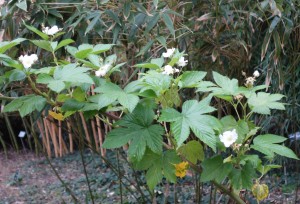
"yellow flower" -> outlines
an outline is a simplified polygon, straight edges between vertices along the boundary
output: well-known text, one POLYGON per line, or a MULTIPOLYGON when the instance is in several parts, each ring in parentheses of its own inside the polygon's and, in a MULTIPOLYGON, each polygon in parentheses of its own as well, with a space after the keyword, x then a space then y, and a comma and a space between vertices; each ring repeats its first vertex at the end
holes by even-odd
POLYGON ((186 174, 186 172, 188 168, 188 162, 182 162, 178 164, 175 164, 175 168, 176 170, 175 175, 178 177, 183 178, 186 174))

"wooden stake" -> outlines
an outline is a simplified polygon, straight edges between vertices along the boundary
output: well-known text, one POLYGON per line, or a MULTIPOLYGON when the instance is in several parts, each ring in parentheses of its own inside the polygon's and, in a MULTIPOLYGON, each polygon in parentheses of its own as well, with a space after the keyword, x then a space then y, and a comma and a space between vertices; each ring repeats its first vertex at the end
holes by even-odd
POLYGON ((43 126, 39 120, 37 120, 37 124, 40 132, 42 136, 43 146, 44 149, 46 149, 48 157, 50 158, 51 156, 51 151, 49 139, 48 132, 47 133, 46 128, 43 128, 43 126), (46 133, 46 137, 45 135, 46 133))
POLYGON ((46 136, 47 146, 47 150, 48 156, 50 159, 52 155, 51 154, 51 148, 50 143, 49 134, 47 126, 48 126, 47 123, 47 119, 45 118, 43 118, 44 128, 46 136))
POLYGON ((95 144, 97 153, 98 151, 99 153, 99 148, 97 136, 95 125, 95 122, 93 118, 91 121, 91 124, 92 128, 95 144))
POLYGON ((61 121, 58 121, 58 129, 59 143, 59 154, 61 158, 63 155, 63 141, 62 136, 61 125, 61 121))
POLYGON ((58 145, 56 137, 56 133, 55 128, 56 128, 55 124, 51 121, 51 123, 48 119, 47 122, 51 138, 52 138, 53 146, 54 144, 54 149, 55 157, 58 157, 59 156, 58 151, 58 145))
POLYGON ((70 151, 72 154, 74 150, 73 147, 74 149, 73 144, 73 137, 71 127, 71 125, 69 121, 67 121, 68 132, 70 145, 70 151))
POLYGON ((82 112, 80 112, 80 115, 84 129, 86 137, 86 138, 88 142, 89 147, 92 147, 90 136, 88 130, 87 125, 82 112))
POLYGON ((101 125, 100 120, 97 116, 96 118, 96 121, 98 133, 99 140, 100 144, 100 148, 101 156, 102 156, 104 157, 106 153, 105 149, 102 148, 103 141, 103 137, 101 129, 101 125))

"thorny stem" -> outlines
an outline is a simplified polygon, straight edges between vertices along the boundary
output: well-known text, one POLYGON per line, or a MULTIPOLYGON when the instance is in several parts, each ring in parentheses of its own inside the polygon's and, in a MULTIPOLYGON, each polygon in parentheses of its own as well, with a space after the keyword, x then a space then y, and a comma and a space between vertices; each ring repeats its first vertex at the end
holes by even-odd
MULTIPOLYGON (((226 194, 238 204, 245 204, 245 203, 238 195, 231 191, 227 188, 221 184, 217 182, 214 180, 212 180, 212 183, 220 190, 224 193, 226 194)), ((194 164, 185 158, 186 157, 181 156, 182 159, 188 162, 190 167, 196 171, 196 172, 201 173, 202 171, 201 167, 198 166, 194 164)))
MULTIPOLYGON (((75 203, 78 203, 78 200, 71 189, 68 186, 62 179, 54 167, 46 153, 43 149, 41 144, 40 143, 39 141, 38 144, 38 145, 42 151, 43 154, 50 166, 54 173, 61 183, 66 190, 71 196, 75 203)), ((36 137, 36 135, 33 135, 33 137, 36 137)), ((37 137, 36 139, 38 139, 37 137)))
MULTIPOLYGON (((123 154, 120 154, 121 156, 124 160, 131 168, 133 172, 133 174, 137 183, 137 184, 138 185, 134 186, 139 192, 142 196, 141 197, 143 201, 143 203, 146 203, 145 198, 147 199, 145 195, 140 187, 141 186, 143 186, 142 181, 137 177, 137 173, 130 162, 128 162, 128 161, 123 154)), ((150 195, 151 193, 151 192, 147 186, 145 186, 145 187, 149 193, 150 195)), ((148 198, 148 202, 150 201, 148 198)))
POLYGON ((236 104, 232 102, 231 101, 231 105, 235 108, 234 109, 237 115, 239 120, 241 119, 237 109, 237 105, 239 104, 236 104))
POLYGON ((83 149, 81 146, 80 150, 80 154, 82 162, 83 168, 87 183, 89 191, 91 198, 93 204, 95 203, 94 200, 93 194, 90 186, 90 182, 88 176, 86 168, 83 154, 83 150, 81 149, 83 149))
POLYGON ((56 103, 52 101, 50 97, 45 93, 41 92, 36 86, 32 79, 31 78, 29 74, 27 77, 27 78, 32 89, 35 93, 46 98, 47 102, 48 103, 53 106, 57 105, 56 104, 56 103))
POLYGON ((0 100, 4 100, 11 101, 15 99, 17 98, 15 97, 11 97, 5 96, 1 94, 0 95, 0 100))
POLYGON ((122 176, 120 168, 119 155, 119 148, 117 151, 117 166, 119 177, 119 182, 120 196, 120 200, 121 204, 123 204, 123 195, 122 180, 122 176))

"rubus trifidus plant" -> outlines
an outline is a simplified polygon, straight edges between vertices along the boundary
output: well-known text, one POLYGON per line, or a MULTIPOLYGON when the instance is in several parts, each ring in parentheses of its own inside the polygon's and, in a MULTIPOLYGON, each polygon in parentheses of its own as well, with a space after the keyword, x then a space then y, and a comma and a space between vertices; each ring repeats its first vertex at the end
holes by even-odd
MULTIPOLYGON (((32 90, 32 94, 18 97, 4 107, 4 112, 19 111, 22 118, 36 110, 41 112, 45 109, 50 109, 49 113, 57 120, 64 120, 78 111, 88 116, 113 112, 122 116, 119 120, 112 124, 114 128, 109 132, 104 141, 103 148, 118 148, 128 144, 128 157, 130 161, 137 170, 145 170, 147 184, 152 191, 164 177, 169 181, 175 183, 178 177, 183 178, 189 168, 200 174, 202 182, 212 181, 214 185, 238 203, 245 203, 239 196, 240 189, 250 189, 258 201, 264 199, 268 194, 268 188, 265 184, 261 184, 260 180, 270 169, 280 167, 271 162, 275 154, 295 159, 299 159, 291 150, 281 144, 287 138, 271 134, 257 135, 259 128, 251 120, 252 114, 270 114, 272 109, 284 110, 284 105, 279 101, 284 95, 264 93, 265 86, 255 86, 255 79, 260 75, 257 71, 250 77, 246 77, 245 83, 240 87, 237 79, 230 79, 216 72, 211 73, 215 82, 203 80, 207 73, 202 71, 184 71, 180 70, 189 62, 185 59, 185 54, 173 48, 165 51, 161 57, 151 59, 150 62, 134 65, 137 69, 141 68, 149 71, 140 72, 138 78, 123 87, 111 80, 109 76, 114 72, 120 70, 125 63, 116 65, 116 55, 104 56, 101 54, 111 49, 114 45, 108 44, 69 46, 74 40, 68 39, 56 41, 62 31, 58 28, 46 28, 42 32, 33 27, 26 27, 40 36, 43 40, 30 40, 39 49, 51 54, 53 61, 48 62, 47 66, 40 66, 37 54, 23 55, 16 60, 4 53, 10 48, 27 39, 18 39, 11 42, 4 42, 0 44, 0 59, 3 65, 10 68, 2 78, 2 82, 8 83, 18 81, 29 84, 32 90), (217 109, 210 105, 213 98, 226 101, 236 112, 232 115, 226 115, 221 118, 215 118, 214 113, 217 109), (184 100, 180 93, 185 89, 190 89, 195 92, 195 98, 184 100), (65 48, 67 52, 66 60, 57 59, 56 53, 60 48, 65 48), (205 154, 205 149, 211 149, 214 155, 205 154), (95 94, 89 94, 91 85, 95 94)), ((2 100, 10 97, 1 95, 2 100)))

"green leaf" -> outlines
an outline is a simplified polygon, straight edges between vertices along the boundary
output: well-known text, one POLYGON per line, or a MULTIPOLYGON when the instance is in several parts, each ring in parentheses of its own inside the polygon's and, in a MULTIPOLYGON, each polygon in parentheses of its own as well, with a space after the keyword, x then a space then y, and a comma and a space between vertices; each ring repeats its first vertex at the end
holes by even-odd
POLYGON ((156 64, 160 69, 164 63, 164 58, 162 57, 160 58, 155 58, 151 59, 151 62, 149 63, 156 64))
POLYGON ((32 43, 41 48, 50 52, 54 51, 53 50, 53 49, 50 42, 45 40, 31 40, 32 43))
POLYGON ((12 70, 9 76, 9 82, 16 81, 20 81, 26 78, 26 75, 23 71, 15 69, 13 70, 12 70))
POLYGON ((253 112, 261 114, 270 114, 270 109, 285 110, 283 103, 277 101, 284 97, 283 95, 279 94, 272 94, 263 92, 259 92, 256 94, 252 94, 248 100, 248 103, 253 112))
POLYGON ((129 17, 130 15, 131 6, 131 3, 127 1, 124 3, 124 5, 123 14, 126 21, 129 17))
POLYGON ((194 140, 187 143, 188 144, 183 144, 178 150, 179 154, 181 155, 189 161, 193 163, 194 164, 196 164, 198 160, 201 161, 205 160, 204 159, 204 153, 202 145, 197 141, 194 140))
POLYGON ((237 143, 243 143, 246 136, 249 132, 249 128, 247 122, 246 124, 245 120, 240 120, 237 122, 234 118, 233 116, 229 115, 224 117, 221 120, 221 122, 223 126, 223 128, 222 132, 229 131, 230 130, 236 129, 236 130, 238 134, 238 138, 236 142, 237 143))
POLYGON ((94 45, 93 52, 91 53, 95 54, 99 54, 109 50, 115 45, 113 44, 97 44, 95 47, 94 45))
POLYGON ((251 145, 251 148, 256 150, 268 156, 273 157, 275 153, 282 156, 294 159, 299 159, 295 153, 290 149, 282 145, 277 144, 275 143, 280 143, 284 142, 287 138, 271 134, 266 134, 264 135, 260 135, 254 138, 253 143, 253 145, 251 145))
POLYGON ((77 87, 72 93, 73 98, 78 101, 80 102, 84 102, 86 98, 86 94, 84 90, 83 90, 79 87, 77 87))
MULTIPOLYGON (((13 47, 17 45, 26 40, 25 38, 18 38, 14 40, 9 42, 5 41, 4 42, 0 42, 0 54, 4 53, 4 52, 13 47)), ((8 56, 4 58, 6 58, 11 59, 8 57, 8 56)), ((3 55, 2 56, 3 58, 3 55)))
POLYGON ((116 100, 124 107, 128 109, 131 113, 133 111, 139 101, 139 97, 131 93, 124 91, 117 85, 110 82, 107 82, 101 86, 96 88, 94 91, 96 92, 103 93, 99 98, 98 104, 100 105, 99 109, 108 105, 112 103, 116 100))
POLYGON ((2 111, 6 112, 19 111, 20 113, 21 117, 23 117, 31 113, 36 110, 39 111, 41 111, 44 107, 46 104, 46 99, 41 96, 31 95, 26 95, 28 96, 23 96, 18 98, 14 100, 10 103, 4 106, 4 110, 2 111))
POLYGON ((206 76, 206 72, 198 71, 187 71, 183 73, 179 82, 179 87, 182 88, 192 88, 197 87, 200 81, 206 76))
POLYGON ((156 64, 150 63, 144 63, 140 64, 137 64, 132 67, 142 68, 157 69, 161 68, 156 64))
POLYGON ((203 101, 199 102, 195 100, 189 100, 185 101, 182 107, 182 113, 180 113, 175 110, 163 109, 161 114, 160 121, 171 122, 171 130, 177 142, 178 148, 185 142, 188 137, 190 133, 190 128, 194 132, 196 136, 215 151, 216 147, 217 138, 215 134, 214 129, 218 129, 221 125, 219 121, 215 118, 208 115, 203 115, 206 113, 212 113, 215 109, 208 105, 207 101, 203 101), (170 117, 173 115, 178 117, 170 117))
POLYGON ((40 36, 43 40, 49 40, 49 36, 46 34, 35 28, 35 27, 24 24, 26 27, 28 29, 40 36))
POLYGON ((92 79, 87 72, 89 71, 89 69, 82 67, 76 67, 76 64, 69 64, 62 67, 56 68, 54 74, 54 79, 66 82, 79 83, 83 83, 92 84, 94 83, 92 79))
POLYGON ((134 161, 134 167, 139 170, 147 170, 146 176, 146 180, 149 187, 152 191, 154 189, 156 185, 162 181, 163 176, 165 176, 168 181, 171 182, 175 183, 176 181, 175 170, 175 164, 179 163, 181 161, 180 159, 174 150, 170 150, 166 151, 161 154, 156 154, 148 150, 147 150, 142 160, 138 161, 134 161))
POLYGON ((27 12, 27 1, 25 0, 21 1, 20 1, 17 3, 15 5, 24 11, 27 12))
POLYGON ((137 57, 143 55, 150 49, 154 42, 154 40, 150 40, 146 45, 142 47, 140 51, 136 56, 137 57))
POLYGON ((162 17, 164 22, 167 27, 168 28, 170 32, 174 37, 175 39, 175 33, 174 26, 172 20, 168 14, 164 13, 163 12, 162 17))
POLYGON ((159 19, 160 18, 159 13, 156 13, 155 15, 151 17, 149 21, 145 30, 146 33, 148 33, 156 26, 159 19))
POLYGON ((276 168, 280 168, 283 166, 278 165, 270 164, 268 165, 259 165, 257 169, 262 175, 264 175, 269 171, 272 169, 276 168))
POLYGON ((139 104, 132 113, 126 115, 120 120, 117 123, 120 127, 109 132, 108 136, 107 136, 103 145, 103 148, 117 148, 122 146, 129 142, 130 144, 128 152, 130 157, 134 157, 138 160, 141 160, 144 154, 147 146, 155 153, 161 154, 162 150, 162 136, 164 133, 164 129, 160 125, 156 124, 152 124, 154 116, 153 110, 145 107, 139 104))
POLYGON ((211 89, 214 95, 218 97, 223 96, 228 96, 226 95, 233 96, 238 95, 239 93, 238 79, 234 79, 230 80, 228 77, 220 75, 219 73, 215 72, 213 72, 213 77, 216 83, 219 87, 215 87, 211 89))
POLYGON ((63 47, 70 44, 74 42, 74 40, 70 39, 66 39, 64 40, 63 40, 60 42, 59 43, 55 49, 54 51, 56 51, 62 47, 63 47))
POLYGON ((163 47, 167 49, 167 41, 165 37, 161 36, 157 37, 156 40, 163 46, 165 46, 163 47))
POLYGON ((251 162, 247 162, 242 168, 243 169, 236 169, 234 168, 229 175, 229 177, 233 186, 234 189, 239 190, 243 188, 250 190, 253 185, 253 180, 256 176, 255 170, 252 165, 251 162))
POLYGON ((165 91, 169 89, 171 82, 171 77, 167 75, 156 72, 157 71, 149 70, 145 76, 140 79, 141 83, 140 82, 141 88, 140 92, 142 92, 149 89, 153 90, 156 94, 158 96, 165 92, 165 91))
POLYGON ((121 26, 122 26, 122 25, 116 13, 115 13, 111 10, 105 10, 105 12, 109 17, 110 15, 110 17, 113 21, 121 26))
POLYGON ((74 56, 79 59, 85 59, 91 52, 92 54, 93 49, 91 48, 87 49, 85 49, 77 51, 74 56))
POLYGON ((233 168, 232 164, 230 163, 223 163, 223 160, 221 156, 220 155, 204 160, 202 163, 203 171, 201 174, 201 179, 200 177, 201 182, 205 182, 209 181, 214 180, 218 182, 222 182, 227 176, 233 168))
POLYGON ((156 98, 156 102, 161 104, 161 105, 163 108, 177 106, 175 107, 179 107, 181 104, 181 100, 179 95, 179 91, 177 86, 172 86, 172 87, 158 97, 156 98))
POLYGON ((75 57, 75 53, 79 51, 78 50, 76 47, 70 46, 66 46, 66 48, 67 52, 71 54, 71 55, 75 57))
POLYGON ((52 42, 50 42, 50 43, 52 50, 55 50, 58 44, 58 42, 56 41, 52 42))
POLYGON ((78 111, 82 109, 84 107, 85 103, 77 101, 78 100, 72 99, 68 99, 63 103, 63 107, 62 105, 61 110, 65 112, 68 111, 78 111))
POLYGON ((91 20, 87 27, 84 34, 85 35, 94 28, 94 27, 99 20, 99 19, 101 15, 101 14, 99 11, 95 17, 94 17, 92 21, 91 20))

